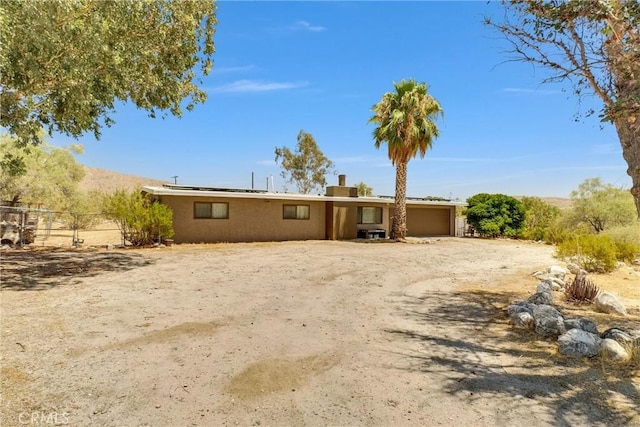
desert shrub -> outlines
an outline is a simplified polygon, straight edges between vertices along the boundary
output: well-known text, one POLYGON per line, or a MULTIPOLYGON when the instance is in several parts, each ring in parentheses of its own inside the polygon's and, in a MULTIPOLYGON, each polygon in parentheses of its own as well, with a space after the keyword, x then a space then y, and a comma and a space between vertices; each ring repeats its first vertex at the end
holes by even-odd
POLYGON ((602 235, 598 235, 579 234, 571 237, 558 244, 556 250, 556 256, 567 259, 568 258, 575 262, 582 268, 590 272, 609 272, 614 270, 616 266, 616 257, 617 251, 615 243, 610 237, 602 235))
POLYGON ((173 236, 173 212, 168 206, 144 196, 140 191, 135 190, 130 193, 123 190, 118 190, 111 195, 105 196, 103 203, 103 211, 108 218, 114 220, 118 225, 123 235, 123 239, 128 241, 135 246, 147 245, 173 236))
POLYGON ((616 227, 605 231, 601 234, 611 237, 614 241, 616 245, 617 255, 617 259, 629 263, 634 262, 640 255, 640 222, 636 222, 635 224, 622 227, 616 227))
POLYGON ((519 237, 524 223, 525 215, 525 211, 521 202, 512 197, 501 194, 495 194, 479 193, 467 199, 468 207, 465 211, 467 221, 481 236, 488 237, 519 237))
POLYGON ((525 219, 522 233, 522 237, 529 240, 542 241, 548 241, 548 235, 557 222, 561 212, 559 208, 553 206, 537 197, 522 197, 521 202, 525 211, 525 219))
POLYGON ((628 263, 633 263, 637 259, 640 252, 640 246, 634 243, 622 241, 614 241, 616 249, 616 259, 628 263))
POLYGON ((592 303, 599 292, 599 288, 590 280, 584 275, 577 275, 565 291, 567 301, 578 304, 583 303, 592 303))
POLYGON ((545 243, 550 244, 558 244, 563 242, 568 239, 570 239, 573 234, 570 230, 565 227, 560 221, 558 221, 552 225, 545 230, 544 239, 545 243))

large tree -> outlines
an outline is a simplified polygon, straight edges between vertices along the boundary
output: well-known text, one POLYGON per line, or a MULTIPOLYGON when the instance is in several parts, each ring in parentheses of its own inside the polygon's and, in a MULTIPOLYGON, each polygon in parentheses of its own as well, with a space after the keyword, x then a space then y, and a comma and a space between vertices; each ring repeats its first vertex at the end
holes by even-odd
POLYGON ((295 183, 299 191, 304 194, 307 194, 318 187, 323 188, 326 184, 326 174, 330 172, 334 166, 333 162, 325 156, 318 146, 314 138, 311 134, 301 130, 296 138, 298 142, 295 151, 291 151, 288 147, 275 147, 275 161, 280 163, 282 170, 281 175, 291 183, 295 183))
POLYGON ((14 139, 4 133, 0 138, 0 156, 15 156, 16 151, 21 151, 25 170, 17 173, 9 168, 0 168, 0 202, 11 206, 28 205, 40 206, 58 211, 72 211, 81 198, 79 183, 85 175, 84 167, 76 161, 74 154, 80 154, 83 148, 77 144, 66 148, 54 147, 43 140, 37 147, 30 147, 25 151, 15 145, 14 139))
POLYGON ((56 131, 76 138, 89 131, 99 138, 101 126, 113 124, 112 116, 117 101, 131 102, 154 117, 158 111, 167 111, 180 117, 183 107, 189 110, 206 99, 206 93, 197 86, 200 76, 208 74, 212 65, 214 27, 216 23, 215 0, 156 0, 134 1, 96 0, 53 0, 41 1, 3 0, 0 5, 0 125, 11 133, 22 146, 39 144, 39 131, 44 128, 50 133, 56 131))
POLYGON ((609 184, 602 183, 599 178, 590 178, 581 183, 577 189, 571 192, 572 208, 566 219, 570 225, 576 227, 585 224, 596 234, 614 227, 622 227, 634 225, 636 221, 633 200, 627 191, 609 184))
POLYGON ((594 93, 603 103, 601 118, 615 126, 632 182, 631 192, 634 197, 637 215, 640 216, 640 2, 633 0, 512 0, 503 2, 506 8, 505 19, 500 23, 487 18, 487 23, 501 32, 512 46, 513 59, 539 65, 551 71, 551 75, 545 81, 571 81, 577 96, 589 92, 594 93))
POLYGON ((408 162, 419 153, 422 158, 431 147, 433 142, 440 134, 434 120, 442 116, 443 112, 439 103, 429 94, 426 83, 418 83, 414 78, 394 83, 395 92, 388 92, 384 94, 380 102, 372 107, 373 115, 368 122, 378 124, 373 133, 376 148, 380 148, 383 143, 387 144, 389 158, 396 169, 395 194, 395 204, 390 238, 397 240, 404 240, 407 232, 406 219, 406 191, 408 162))

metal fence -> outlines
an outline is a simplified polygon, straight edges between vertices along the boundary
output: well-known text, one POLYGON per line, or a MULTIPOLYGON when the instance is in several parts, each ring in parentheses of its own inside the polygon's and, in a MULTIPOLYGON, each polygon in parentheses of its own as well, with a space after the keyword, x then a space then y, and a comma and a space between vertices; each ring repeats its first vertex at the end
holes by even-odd
POLYGON ((115 245, 124 245, 122 234, 118 226, 115 222, 108 219, 102 214, 94 213, 80 214, 68 212, 60 212, 44 209, 26 207, 0 206, 0 236, 2 245, 21 246, 27 245, 67 247, 115 245))

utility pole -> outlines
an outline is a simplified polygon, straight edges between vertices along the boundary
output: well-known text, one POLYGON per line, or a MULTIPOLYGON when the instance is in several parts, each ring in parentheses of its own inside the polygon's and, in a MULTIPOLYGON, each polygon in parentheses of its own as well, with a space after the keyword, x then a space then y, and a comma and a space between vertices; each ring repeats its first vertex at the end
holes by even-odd
POLYGON ((174 180, 174 184, 178 185, 177 184, 177 178, 180 176, 172 176, 172 177, 174 180))

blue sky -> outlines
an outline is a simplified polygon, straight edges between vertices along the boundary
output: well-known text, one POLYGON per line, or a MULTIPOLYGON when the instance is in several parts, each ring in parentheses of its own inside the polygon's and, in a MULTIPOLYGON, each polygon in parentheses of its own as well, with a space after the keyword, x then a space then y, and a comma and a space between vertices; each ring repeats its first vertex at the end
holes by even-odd
MULTIPOLYGON (((104 129, 99 142, 89 135, 80 139, 86 150, 77 160, 88 166, 169 181, 177 174, 178 184, 241 188, 250 188, 253 171, 256 188, 264 188, 268 176, 273 176, 276 190, 295 191, 295 185, 286 185, 274 160, 275 146, 295 147, 297 134, 302 128, 313 135, 324 154, 335 162, 337 173, 346 174, 348 186, 364 180, 379 195, 394 195, 395 174, 384 149, 376 150, 372 141, 371 108, 395 82, 407 77, 428 83, 431 94, 443 105, 444 119, 439 122, 441 135, 424 159, 416 158, 409 163, 407 194, 414 197, 439 196, 464 199, 479 192, 565 197, 585 179, 595 177, 624 188, 631 186, 615 132, 608 123, 603 129, 596 116, 575 121, 575 114, 599 105, 596 99, 576 100, 564 85, 539 85, 546 73, 521 62, 504 63, 506 44, 482 22, 485 15, 501 16, 499 2, 245 2, 223 1, 219 3, 213 72, 203 80, 210 99, 181 118, 152 119, 131 105, 119 104, 114 127, 104 129)), ((67 138, 55 135, 53 142, 62 145, 72 142, 67 138)), ((329 185, 337 183, 337 176, 328 176, 329 185)))

